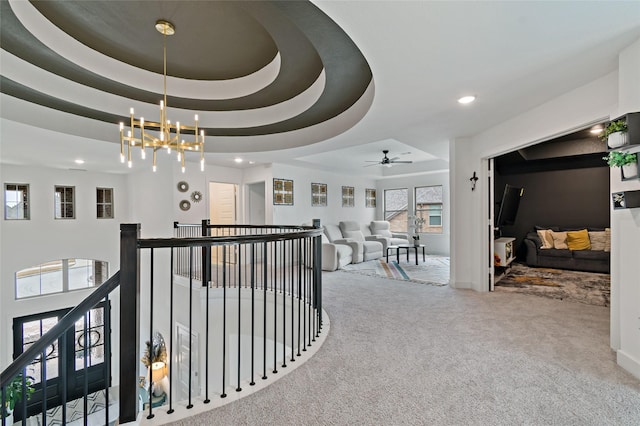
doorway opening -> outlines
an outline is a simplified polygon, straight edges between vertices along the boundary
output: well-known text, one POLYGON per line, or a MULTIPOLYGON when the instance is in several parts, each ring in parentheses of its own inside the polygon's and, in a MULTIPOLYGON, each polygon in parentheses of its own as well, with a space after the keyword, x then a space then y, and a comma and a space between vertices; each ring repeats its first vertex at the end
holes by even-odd
POLYGON ((266 210, 265 181, 248 184, 246 187, 245 219, 247 220, 247 224, 256 225, 266 225, 266 210))
POLYGON ((609 306, 610 282, 610 252, 605 248, 610 220, 610 170, 603 158, 607 151, 606 143, 590 131, 593 125, 583 129, 540 143, 495 157, 489 160, 489 231, 489 290, 515 291, 562 299, 573 298, 585 303, 609 306), (498 224, 495 220, 501 208, 507 209, 518 198, 519 208, 506 213, 507 219, 498 224), (583 246, 576 245, 582 238, 583 246), (522 197, 510 197, 515 194, 522 197))

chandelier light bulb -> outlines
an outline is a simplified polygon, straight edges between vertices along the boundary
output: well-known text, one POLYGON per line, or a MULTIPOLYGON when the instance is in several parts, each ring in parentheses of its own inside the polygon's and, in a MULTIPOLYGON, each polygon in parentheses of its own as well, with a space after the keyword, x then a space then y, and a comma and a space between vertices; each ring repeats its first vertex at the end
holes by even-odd
POLYGON ((133 115, 134 113, 134 108, 130 108, 130 114, 133 115))
POLYGON ((144 148, 142 148, 141 153, 141 159, 144 160, 146 159, 146 154, 144 148))
POLYGON ((181 161, 181 154, 179 151, 177 154, 177 161, 181 161))
POLYGON ((123 153, 120 154, 120 159, 121 163, 124 163, 125 161, 125 157, 123 153))
POLYGON ((157 169, 156 165, 153 165, 152 169, 154 173, 158 170, 157 169))
POLYGON ((201 159, 200 163, 200 167, 201 171, 204 171, 204 159, 201 159))
POLYGON ((127 162, 128 168, 132 168, 132 161, 130 160, 127 162))
POLYGON ((185 174, 185 168, 183 165, 181 169, 183 174, 184 172, 185 174))

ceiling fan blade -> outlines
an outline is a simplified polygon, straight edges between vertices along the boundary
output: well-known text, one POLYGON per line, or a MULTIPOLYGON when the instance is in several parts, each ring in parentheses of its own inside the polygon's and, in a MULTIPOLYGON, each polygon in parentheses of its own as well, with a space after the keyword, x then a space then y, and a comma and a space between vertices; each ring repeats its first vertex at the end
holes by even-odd
POLYGON ((367 160, 364 162, 373 163, 380 163, 379 161, 375 160, 367 160))
POLYGON ((413 163, 413 161, 391 161, 391 162, 396 164, 401 163, 410 164, 408 163, 413 163))
POLYGON ((392 162, 399 159, 401 157, 395 156, 397 157, 394 157, 388 160, 392 162))
POLYGON ((379 165, 379 164, 377 161, 376 164, 373 164, 365 165, 362 167, 369 167, 379 165))

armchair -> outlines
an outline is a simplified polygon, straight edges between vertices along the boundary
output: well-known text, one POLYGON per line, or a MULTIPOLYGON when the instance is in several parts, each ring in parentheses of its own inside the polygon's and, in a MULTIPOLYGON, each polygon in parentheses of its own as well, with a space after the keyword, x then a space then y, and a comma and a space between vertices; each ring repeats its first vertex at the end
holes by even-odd
POLYGON ((322 236, 322 271, 334 271, 352 262, 353 250, 350 245, 342 244, 334 244, 329 241, 324 233, 322 236))
POLYGON ((392 233, 390 230, 390 223, 387 221, 372 221, 369 227, 371 234, 384 238, 386 241, 385 249, 390 245, 408 245, 409 243, 407 234, 392 233))
POLYGON ((384 243, 378 240, 378 238, 371 235, 369 240, 366 239, 358 223, 354 221, 340 221, 339 227, 343 237, 358 242, 362 247, 363 261, 377 259, 383 256, 384 250, 384 243))
POLYGON ((352 250, 352 263, 358 263, 363 261, 363 246, 356 241, 344 238, 341 232, 339 226, 329 224, 324 226, 324 233, 330 243, 338 245, 345 245, 349 246, 352 250))

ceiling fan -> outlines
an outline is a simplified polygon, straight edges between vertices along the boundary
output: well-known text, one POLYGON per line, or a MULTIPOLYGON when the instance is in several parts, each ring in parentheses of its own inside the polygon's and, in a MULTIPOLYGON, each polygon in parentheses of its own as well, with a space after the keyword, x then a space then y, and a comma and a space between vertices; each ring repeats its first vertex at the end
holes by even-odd
MULTIPOLYGON (((408 164, 413 162, 411 161, 399 161, 400 157, 396 156, 397 157, 390 158, 386 155, 389 153, 389 150, 384 150, 382 151, 384 155, 381 161, 365 161, 370 163, 374 163, 376 164, 371 164, 364 167, 367 167, 375 165, 382 165, 386 167, 390 167, 394 164, 402 164, 400 163, 408 164)), ((405 154, 409 154, 411 153, 407 153, 405 154)))

